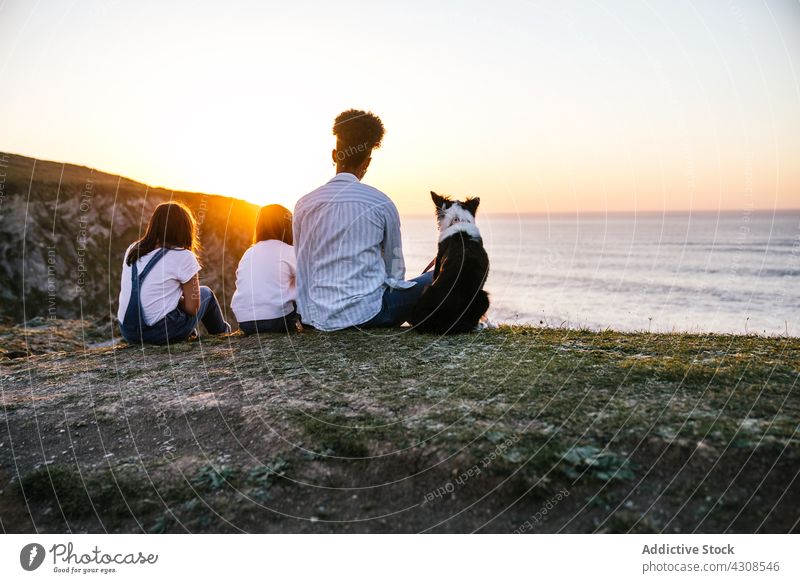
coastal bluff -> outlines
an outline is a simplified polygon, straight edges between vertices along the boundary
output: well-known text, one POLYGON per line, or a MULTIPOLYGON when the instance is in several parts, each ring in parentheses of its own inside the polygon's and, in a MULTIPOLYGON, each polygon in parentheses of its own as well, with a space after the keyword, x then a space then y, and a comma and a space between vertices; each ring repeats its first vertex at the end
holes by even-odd
POLYGON ((175 191, 146 185, 126 178, 78 165, 38 160, 20 155, 0 152, 0 321, 21 322, 36 318, 70 318, 111 320, 115 316, 123 256, 127 246, 142 234, 153 209, 160 203, 171 200, 183 202, 192 210, 198 222, 201 245, 202 282, 212 287, 225 306, 235 287, 235 270, 241 256, 251 243, 257 206, 238 199, 208 194, 175 191))

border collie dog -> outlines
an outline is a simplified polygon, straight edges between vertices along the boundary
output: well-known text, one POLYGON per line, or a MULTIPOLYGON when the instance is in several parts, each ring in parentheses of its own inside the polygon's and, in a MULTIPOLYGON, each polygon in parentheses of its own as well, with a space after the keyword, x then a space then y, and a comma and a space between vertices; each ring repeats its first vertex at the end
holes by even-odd
POLYGON ((475 218, 480 198, 468 198, 462 202, 430 192, 435 207, 439 233, 438 252, 435 261, 433 284, 424 292, 414 310, 411 323, 417 331, 443 334, 474 331, 490 306, 488 295, 483 289, 489 270, 489 262, 475 218))

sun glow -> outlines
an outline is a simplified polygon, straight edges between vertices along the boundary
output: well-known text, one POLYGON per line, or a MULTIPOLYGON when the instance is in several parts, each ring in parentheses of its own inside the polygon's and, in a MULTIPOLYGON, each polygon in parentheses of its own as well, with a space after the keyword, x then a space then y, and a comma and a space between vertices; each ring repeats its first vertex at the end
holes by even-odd
POLYGON ((267 112, 259 112, 258 104, 247 104, 242 97, 232 97, 212 103, 189 104, 181 109, 179 102, 165 114, 158 124, 159 142, 163 144, 174 142, 174 148, 165 148, 159 158, 144 161, 141 176, 146 176, 145 167, 166 186, 176 189, 218 193, 245 199, 258 204, 278 203, 291 208, 299 197, 328 179, 334 170, 330 159, 333 137, 323 130, 331 121, 325 115, 316 120, 311 116, 269 116, 267 112))
POLYGON ((387 192, 405 214, 429 211, 429 191, 482 197, 482 212, 642 211, 797 207, 800 188, 800 113, 794 63, 800 54, 799 38, 779 23, 796 21, 800 8, 790 2, 778 9, 789 12, 769 21, 758 8, 743 5, 738 16, 711 3, 686 11, 678 6, 626 6, 622 15, 609 7, 564 2, 557 13, 530 3, 509 4, 503 12, 483 3, 370 5, 338 3, 173 3, 73 4, 45 0, 34 5, 13 0, 0 5, 0 71, 5 89, 0 95, 0 150, 90 166, 158 186, 236 196, 261 204, 276 202, 289 206, 333 175, 331 125, 338 112, 355 106, 380 114, 388 130, 383 148, 375 153, 366 181, 387 192))

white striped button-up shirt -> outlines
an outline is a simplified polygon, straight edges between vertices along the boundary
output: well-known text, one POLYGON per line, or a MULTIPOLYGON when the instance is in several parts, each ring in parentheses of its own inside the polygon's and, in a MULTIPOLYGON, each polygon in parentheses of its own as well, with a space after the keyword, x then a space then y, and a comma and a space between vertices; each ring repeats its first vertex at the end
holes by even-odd
POLYGON ((404 281, 405 273, 399 215, 396 207, 389 197, 380 191, 362 183, 351 173, 339 173, 327 183, 301 198, 296 205, 293 220, 293 233, 297 264, 297 307, 303 322, 325 331, 337 330, 365 323, 378 314, 382 307, 382 297, 386 287, 407 288, 416 284, 404 281))

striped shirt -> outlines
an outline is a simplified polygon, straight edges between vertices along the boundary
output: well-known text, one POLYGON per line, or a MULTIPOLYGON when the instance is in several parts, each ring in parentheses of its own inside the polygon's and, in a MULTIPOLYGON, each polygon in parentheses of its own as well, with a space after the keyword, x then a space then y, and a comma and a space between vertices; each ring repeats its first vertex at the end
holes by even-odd
POLYGON ((380 191, 362 183, 352 173, 339 173, 327 183, 301 198, 294 209, 293 232, 297 263, 297 308, 303 322, 325 331, 337 330, 365 323, 378 314, 382 307, 382 297, 386 287, 409 288, 416 283, 404 281, 405 273, 399 215, 396 207, 389 197, 380 191))

